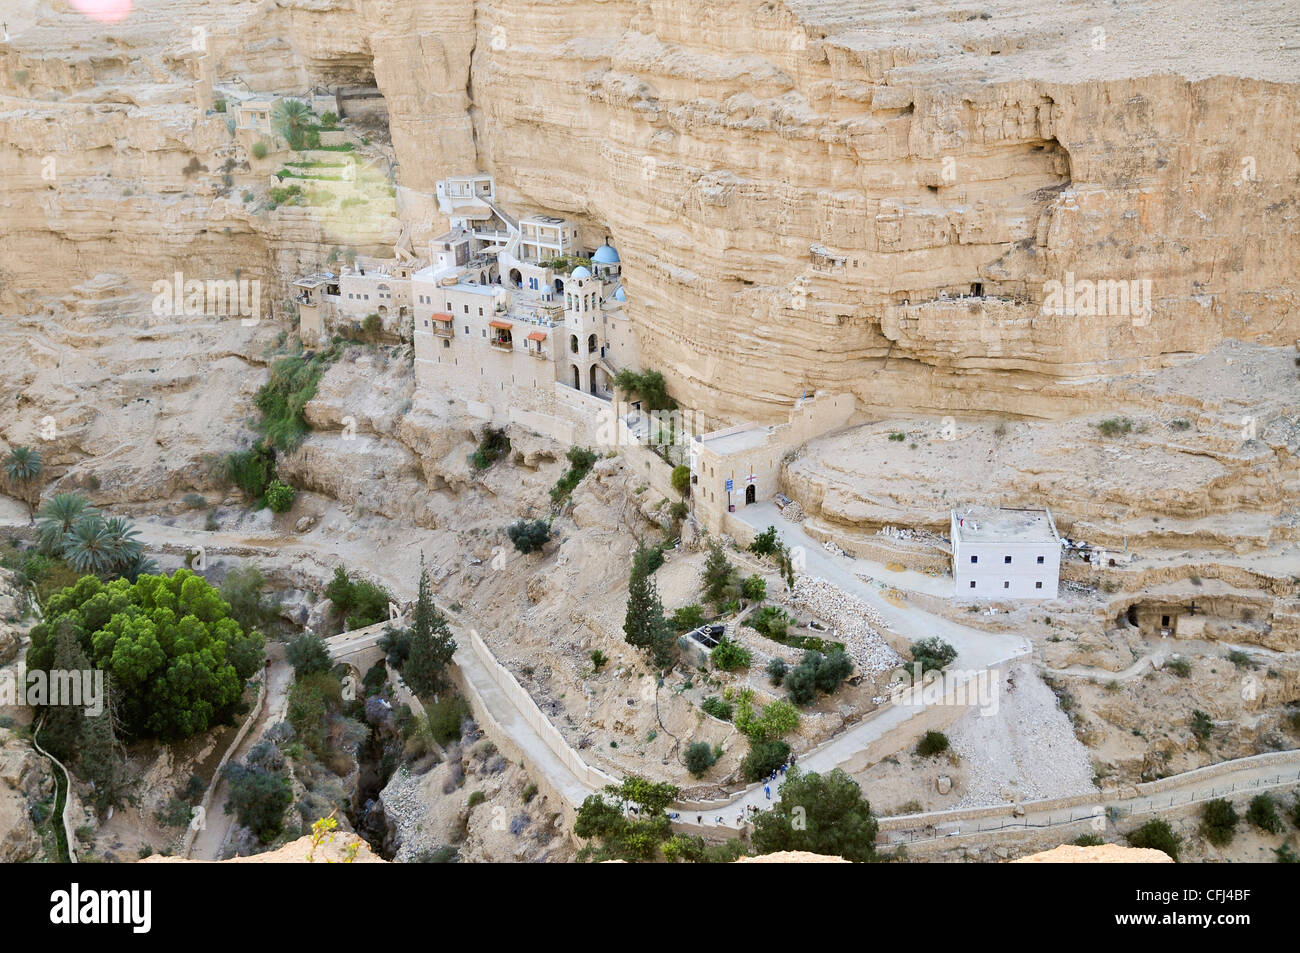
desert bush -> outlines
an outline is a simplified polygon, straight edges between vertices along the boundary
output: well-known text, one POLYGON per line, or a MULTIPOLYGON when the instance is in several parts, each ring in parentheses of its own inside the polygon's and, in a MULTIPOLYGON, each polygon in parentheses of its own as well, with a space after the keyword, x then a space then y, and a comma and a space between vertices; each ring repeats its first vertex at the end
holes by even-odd
POLYGON ((265 497, 267 505, 273 512, 278 514, 287 512, 292 508, 297 492, 293 487, 282 483, 277 479, 273 479, 267 487, 265 497))
POLYGON ((509 525, 506 530, 507 535, 518 552, 525 554, 540 550, 551 537, 551 527, 546 520, 538 519, 533 521, 520 520, 509 525))
POLYGON ((687 746, 684 756, 686 768, 696 777, 702 776, 717 760, 712 747, 707 742, 697 741, 687 746))
POLYGON ((1283 829, 1283 823, 1272 795, 1264 792, 1252 798, 1247 809, 1246 818, 1252 825, 1265 832, 1275 834, 1280 833, 1283 829))
POLYGON ((700 704, 701 709, 710 715, 721 720, 727 721, 731 720, 733 713, 733 708, 732 704, 715 696, 708 696, 700 704))
POLYGON ((1182 839, 1174 833, 1168 821, 1158 818, 1147 822, 1126 836, 1130 845, 1139 848, 1148 848, 1162 851, 1171 857, 1174 861, 1178 860, 1182 839))
POLYGON ((917 754, 923 757, 932 757, 949 749, 949 740, 944 733, 932 730, 926 732, 917 746, 916 750, 917 754))
POLYGON ((1225 799, 1215 799, 1205 803, 1202 809, 1201 832, 1210 843, 1219 847, 1227 846, 1233 840, 1239 816, 1231 802, 1225 799))
POLYGON ((711 653, 711 660, 714 667, 724 671, 730 671, 749 667, 752 657, 749 649, 738 643, 725 638, 714 647, 711 653))

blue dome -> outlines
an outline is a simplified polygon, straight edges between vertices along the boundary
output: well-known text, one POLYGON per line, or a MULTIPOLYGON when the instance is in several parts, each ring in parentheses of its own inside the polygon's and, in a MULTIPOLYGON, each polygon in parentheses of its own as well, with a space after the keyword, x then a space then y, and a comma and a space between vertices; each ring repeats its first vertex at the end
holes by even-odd
POLYGON ((620 262, 619 256, 616 250, 607 244, 603 244, 595 252, 592 257, 593 262, 603 264, 616 264, 620 262))
POLYGON ((614 300, 621 302, 626 302, 626 294, 621 284, 614 293, 614 300))
POLYGON ((543 294, 553 294, 554 290, 553 286, 549 283, 544 283, 539 290, 543 294))
POLYGON ((591 271, 584 266, 580 266, 571 273, 571 278, 576 279, 591 278, 591 271))

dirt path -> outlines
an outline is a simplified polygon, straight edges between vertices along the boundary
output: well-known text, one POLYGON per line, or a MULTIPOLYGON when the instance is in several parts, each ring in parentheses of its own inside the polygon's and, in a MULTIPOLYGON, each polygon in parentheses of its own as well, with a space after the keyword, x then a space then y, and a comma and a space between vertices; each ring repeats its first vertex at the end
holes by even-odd
POLYGON ((977 818, 955 817, 962 809, 915 815, 915 823, 882 832, 882 843, 895 844, 960 837, 1012 828, 1061 826, 1104 817, 1108 808, 1118 809, 1123 815, 1153 814, 1169 808, 1245 792, 1292 787, 1300 783, 1300 750, 1285 753, 1279 760, 1267 755, 1255 755, 1163 779, 1165 787, 1160 793, 1121 797, 1098 796, 1095 802, 1069 808, 1035 807, 1035 802, 999 805, 977 818), (1275 762, 1261 764, 1266 757, 1275 762))
MULTIPOLYGON (((287 708, 288 690, 292 680, 292 666, 284 659, 284 647, 277 643, 268 647, 268 657, 273 661, 268 671, 267 697, 257 720, 231 758, 231 762, 243 759, 268 728, 284 719, 287 708)), ((235 816, 225 812, 229 792, 227 783, 222 779, 216 786, 210 806, 204 819, 204 825, 195 839, 189 857, 194 860, 218 860, 227 839, 236 824, 235 816)))

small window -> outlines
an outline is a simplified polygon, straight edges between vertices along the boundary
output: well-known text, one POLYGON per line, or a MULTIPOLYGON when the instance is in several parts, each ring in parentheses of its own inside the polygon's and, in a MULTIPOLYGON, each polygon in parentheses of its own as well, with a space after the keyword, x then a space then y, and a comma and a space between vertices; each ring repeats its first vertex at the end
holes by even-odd
POLYGON ((1041 555, 1036 559, 1038 565, 1044 564, 1045 557, 1041 555))
POLYGON ((483 308, 481 307, 479 308, 478 309, 478 314, 481 318, 483 315, 483 308))
POLYGON ((970 563, 975 565, 978 561, 978 556, 973 554, 970 558, 970 563))
POLYGON ((1036 589, 1042 589, 1043 585, 1042 581, 1036 581, 1035 586, 1036 589))
POLYGON ((444 338, 442 342, 443 347, 445 348, 449 348, 450 344, 449 340, 444 338))
POLYGON ((469 326, 465 326, 465 333, 468 334, 470 329, 469 330, 469 326))
POLYGON ((970 583, 970 588, 973 588, 972 589, 976 588, 976 581, 972 580, 970 583))
POLYGON ((1009 589, 1009 581, 1004 581, 1004 589, 1009 589))
POLYGON ((1162 627, 1168 627, 1170 624, 1170 616, 1163 614, 1161 623, 1162 627))
POLYGON ((1012 557, 1008 555, 1009 556, 1004 556, 1004 564, 1011 564, 1012 560, 1012 557))
POLYGON ((464 308, 464 312, 465 314, 469 314, 469 308, 468 304, 467 304, 463 306, 464 308))

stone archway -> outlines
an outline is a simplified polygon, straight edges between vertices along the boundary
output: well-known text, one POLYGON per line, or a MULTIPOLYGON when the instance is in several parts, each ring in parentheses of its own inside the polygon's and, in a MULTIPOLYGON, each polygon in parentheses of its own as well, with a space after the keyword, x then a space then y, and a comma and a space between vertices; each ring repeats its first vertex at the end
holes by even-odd
POLYGON ((509 273, 509 280, 514 288, 521 288, 523 281, 522 276, 518 269, 514 269, 512 268, 509 273))
POLYGON ((750 505, 756 503, 756 486, 752 483, 747 486, 745 492, 745 505, 750 505))

